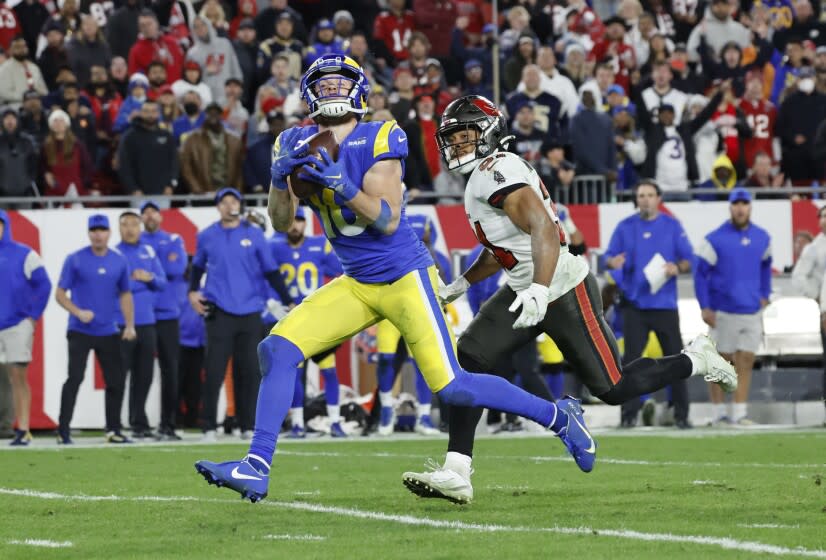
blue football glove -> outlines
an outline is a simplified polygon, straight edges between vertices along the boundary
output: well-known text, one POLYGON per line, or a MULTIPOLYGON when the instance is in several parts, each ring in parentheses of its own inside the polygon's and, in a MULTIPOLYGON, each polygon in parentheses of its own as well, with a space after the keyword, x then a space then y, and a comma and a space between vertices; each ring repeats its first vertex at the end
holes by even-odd
POLYGON ((337 162, 333 161, 326 149, 322 147, 318 151, 318 155, 321 159, 311 159, 312 165, 305 165, 299 177, 305 180, 317 183, 333 191, 346 201, 352 200, 360 191, 359 187, 352 183, 348 177, 346 172, 345 165, 341 159, 337 162))
POLYGON ((286 190, 288 187, 287 178, 292 171, 297 167, 309 161, 307 154, 309 143, 303 142, 296 144, 296 141, 300 133, 301 129, 296 127, 287 130, 282 133, 279 142, 279 149, 274 155, 271 170, 271 182, 274 187, 279 190, 286 190))

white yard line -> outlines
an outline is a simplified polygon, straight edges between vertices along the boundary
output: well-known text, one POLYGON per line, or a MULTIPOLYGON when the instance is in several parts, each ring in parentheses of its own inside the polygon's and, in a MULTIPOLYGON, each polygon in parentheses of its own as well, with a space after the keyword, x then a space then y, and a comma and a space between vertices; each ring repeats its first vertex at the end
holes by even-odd
MULTIPOLYGON (((649 533, 630 530, 583 527, 533 527, 472 523, 395 514, 301 502, 264 501, 260 505, 279 508, 327 514, 350 518, 387 522, 409 526, 439 529, 460 530, 494 533, 549 533, 625 539, 638 541, 676 543, 701 545, 723 549, 783 556, 793 556, 826 559, 826 551, 820 549, 792 548, 731 538, 699 535, 680 535, 669 533, 649 533)), ((150 496, 134 497, 110 495, 106 496, 72 495, 26 489, 16 489, 0 488, 0 494, 30 498, 70 501, 87 501, 92 502, 115 501, 199 502, 244 505, 240 500, 204 499, 191 496, 150 496)))
POLYGON ((790 525, 786 524, 766 523, 740 523, 737 527, 760 529, 799 529, 799 524, 790 525))
POLYGON ((7 541, 7 544, 12 545, 17 545, 50 548, 65 548, 72 547, 73 543, 69 541, 64 541, 60 542, 40 539, 26 539, 22 540, 11 540, 7 541))
POLYGON ((270 534, 272 535, 266 535, 261 538, 271 540, 305 541, 323 541, 327 539, 327 537, 315 535, 308 534, 298 535, 284 534, 276 535, 270 534))

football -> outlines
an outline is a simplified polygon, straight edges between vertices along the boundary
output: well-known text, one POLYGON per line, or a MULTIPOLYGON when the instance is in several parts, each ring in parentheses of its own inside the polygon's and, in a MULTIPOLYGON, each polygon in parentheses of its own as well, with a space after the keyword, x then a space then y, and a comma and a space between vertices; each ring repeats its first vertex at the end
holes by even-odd
MULTIPOLYGON (((339 148, 338 142, 334 134, 331 130, 327 130, 316 133, 304 141, 309 144, 309 152, 314 155, 318 153, 319 148, 324 147, 330 155, 334 161, 337 160, 339 148)), ((317 183, 305 180, 299 177, 302 167, 296 167, 289 176, 289 183, 294 194, 300 199, 305 199, 310 197, 314 194, 320 193, 324 186, 317 183)))

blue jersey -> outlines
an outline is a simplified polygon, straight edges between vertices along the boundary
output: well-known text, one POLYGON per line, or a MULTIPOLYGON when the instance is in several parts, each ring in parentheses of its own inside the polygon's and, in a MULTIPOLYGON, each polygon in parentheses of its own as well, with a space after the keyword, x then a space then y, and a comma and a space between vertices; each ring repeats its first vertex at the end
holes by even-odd
MULTIPOLYGON (((433 265, 432 258, 409 224, 406 215, 406 210, 402 206, 399 227, 391 234, 384 234, 356 216, 332 190, 324 189, 323 193, 311 196, 308 201, 341 263, 344 273, 357 281, 368 284, 393 282, 412 271, 433 265)), ((348 178, 361 188, 364 175, 377 162, 387 159, 399 159, 403 165, 408 153, 407 137, 395 121, 360 122, 340 144, 338 158, 344 161, 348 178)), ((301 128, 300 141, 318 132, 317 124, 301 128)), ((280 137, 276 141, 274 151, 279 147, 280 137)))
MULTIPOLYGON (((130 273, 140 269, 151 273, 153 277, 151 281, 145 282, 130 278, 130 290, 133 296, 134 314, 134 320, 135 326, 142 326, 151 325, 156 323, 155 309, 157 296, 167 287, 167 279, 160 260, 151 245, 143 243, 128 244, 122 241, 115 247, 126 258, 129 265, 130 273)), ((125 320, 119 308, 117 312, 118 325, 124 326, 125 320)))
POLYGON ((180 285, 186 285, 184 275, 187 265, 187 257, 183 242, 179 235, 160 230, 153 232, 145 231, 141 233, 140 241, 151 246, 155 251, 163 267, 167 280, 167 286, 156 296, 155 305, 155 315, 157 321, 178 319, 181 311, 177 295, 180 285))
POLYGON ((130 287, 129 266, 125 257, 118 251, 110 248, 103 256, 94 255, 90 246, 68 255, 64 262, 58 285, 62 289, 70 292, 71 300, 78 308, 94 311, 94 316, 91 322, 85 324, 72 314, 69 319, 68 330, 94 336, 105 336, 117 334, 118 330, 119 297, 123 293, 128 292, 130 287))
MULTIPOLYGON (((324 277, 333 277, 342 274, 342 268, 329 242, 322 236, 305 237, 300 247, 292 247, 285 239, 279 240, 272 240, 268 242, 275 260, 283 277, 286 286, 295 304, 300 303, 323 284, 324 277)), ((273 289, 271 297, 278 299, 273 289)))

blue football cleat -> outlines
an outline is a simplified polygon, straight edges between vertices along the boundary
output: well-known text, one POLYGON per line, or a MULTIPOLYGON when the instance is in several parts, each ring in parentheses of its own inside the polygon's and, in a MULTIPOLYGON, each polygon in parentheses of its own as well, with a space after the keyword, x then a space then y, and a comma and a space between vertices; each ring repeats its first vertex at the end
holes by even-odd
POLYGON ((71 438, 70 433, 68 429, 60 429, 59 427, 57 435, 57 443, 60 445, 70 445, 75 444, 71 438))
POLYGON ((267 495, 269 476, 258 471, 251 465, 246 457, 242 460, 217 463, 203 460, 195 463, 195 468, 205 479, 209 484, 221 487, 225 486, 241 494, 243 499, 248 499, 253 503, 263 500, 267 495))
POLYGON ((581 470, 586 473, 592 471, 595 463, 597 445, 587 428, 583 416, 584 412, 578 399, 568 396, 556 402, 558 408, 568 414, 568 425, 562 429, 558 435, 581 470))
POLYGON ((302 439, 306 438, 306 429, 302 426, 298 426, 294 425, 289 432, 286 437, 290 439, 302 439))
POLYGON ((336 438, 344 438, 348 437, 341 426, 340 422, 333 422, 330 427, 330 433, 331 437, 336 438))
POLYGON ((395 413, 392 406, 382 406, 380 412, 380 421, 378 431, 379 435, 386 436, 393 434, 395 426, 395 413))

